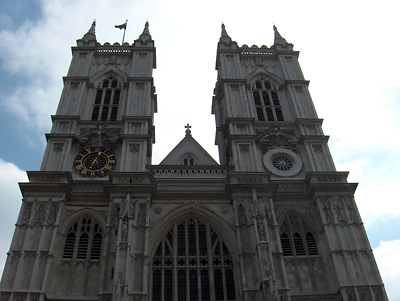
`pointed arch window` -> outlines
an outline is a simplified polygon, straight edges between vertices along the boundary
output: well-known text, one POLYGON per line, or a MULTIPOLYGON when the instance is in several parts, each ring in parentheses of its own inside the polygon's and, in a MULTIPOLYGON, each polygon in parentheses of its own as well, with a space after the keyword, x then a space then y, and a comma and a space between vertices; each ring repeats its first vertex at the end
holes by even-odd
POLYGON ((98 223, 92 218, 88 216, 83 216, 71 226, 69 230, 66 238, 63 256, 63 259, 78 260, 100 260, 101 251, 102 243, 102 230, 98 223))
POLYGON ((284 256, 307 256, 318 255, 317 243, 312 232, 310 228, 305 221, 300 218, 295 214, 290 214, 285 217, 282 223, 280 229, 280 236, 282 251, 284 256))
POLYGON ((255 105, 257 118, 258 121, 285 121, 282 113, 282 108, 279 100, 278 93, 273 83, 264 79, 259 79, 252 84, 252 89, 253 97, 255 105))
POLYGON ((93 108, 91 120, 94 121, 113 121, 117 120, 121 91, 121 84, 118 80, 113 77, 109 77, 103 81, 97 89, 94 103, 93 108))
POLYGON ((159 244, 152 260, 152 283, 151 288, 152 300, 160 300, 164 301, 171 300, 237 300, 236 297, 234 275, 234 268, 232 258, 225 244, 222 239, 212 228, 209 224, 203 223, 196 219, 188 219, 181 223, 175 224, 172 228, 159 244))

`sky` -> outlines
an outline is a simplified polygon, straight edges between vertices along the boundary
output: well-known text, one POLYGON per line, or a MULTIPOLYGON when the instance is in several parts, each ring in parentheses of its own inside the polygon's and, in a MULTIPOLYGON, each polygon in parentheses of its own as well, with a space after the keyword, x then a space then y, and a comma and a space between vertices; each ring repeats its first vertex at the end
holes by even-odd
POLYGON ((350 171, 348 181, 359 183, 355 197, 390 300, 400 300, 400 259, 400 200, 396 192, 400 184, 400 73, 399 36, 400 22, 398 1, 322 1, 290 1, 254 0, 250 2, 217 0, 190 1, 176 0, 163 1, 147 0, 128 1, 90 0, 1 0, 0 5, 0 133, 2 140, 0 147, 0 269, 2 270, 21 203, 21 196, 17 183, 27 181, 25 170, 39 170, 46 142, 45 135, 51 128, 50 115, 55 113, 63 85, 62 78, 67 74, 71 56, 70 48, 86 33, 95 18, 97 40, 101 43, 121 42, 123 32, 113 27, 128 19, 125 41, 132 43, 141 33, 147 20, 157 49, 157 69, 153 72, 158 100, 158 112, 155 117, 156 141, 153 150, 153 164, 158 164, 184 136, 186 123, 191 123, 193 136, 218 162, 218 152, 214 144, 215 124, 211 109, 213 91, 217 76, 215 69, 216 49, 223 22, 230 37, 239 44, 272 46, 274 23, 282 36, 300 52, 299 60, 306 79, 311 81, 309 87, 319 118, 324 119, 323 127, 325 134, 330 136, 329 146, 338 171, 350 171))

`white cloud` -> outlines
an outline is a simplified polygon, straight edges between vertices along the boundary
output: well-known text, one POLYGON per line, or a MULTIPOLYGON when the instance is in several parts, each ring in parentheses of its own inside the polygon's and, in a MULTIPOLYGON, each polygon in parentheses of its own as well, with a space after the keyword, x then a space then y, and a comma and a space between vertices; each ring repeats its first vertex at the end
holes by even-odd
POLYGON ((393 240, 391 241, 381 241, 379 246, 374 250, 375 259, 376 259, 381 276, 385 284, 386 292, 387 290, 389 300, 400 300, 400 288, 399 284, 400 274, 400 263, 399 259, 400 249, 400 240, 393 240))
POLYGON ((11 240, 14 230, 20 206, 21 206, 21 194, 18 186, 18 182, 26 182, 27 178, 26 173, 18 168, 17 166, 10 162, 6 162, 0 158, 0 170, 2 171, 0 174, 0 189, 1 193, 0 202, 0 244, 0 273, 2 273, 7 253, 10 247, 11 240))

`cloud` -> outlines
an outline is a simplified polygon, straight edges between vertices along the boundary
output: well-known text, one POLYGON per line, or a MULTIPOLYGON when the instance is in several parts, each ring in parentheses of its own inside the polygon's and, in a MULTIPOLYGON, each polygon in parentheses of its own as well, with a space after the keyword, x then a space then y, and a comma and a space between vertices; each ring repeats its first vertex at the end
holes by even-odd
POLYGON ((0 170, 2 171, 0 174, 0 189, 1 193, 0 202, 0 244, 0 272, 2 273, 7 253, 10 247, 11 240, 14 230, 20 206, 21 206, 21 194, 18 186, 18 182, 27 182, 27 177, 25 172, 21 170, 15 165, 9 162, 6 162, 0 158, 0 170))
POLYGON ((380 273, 385 285, 389 300, 400 300, 400 286, 398 285, 400 277, 400 263, 399 259, 400 249, 400 240, 392 240, 390 241, 381 241, 378 247, 374 251, 375 258, 377 262, 380 273))

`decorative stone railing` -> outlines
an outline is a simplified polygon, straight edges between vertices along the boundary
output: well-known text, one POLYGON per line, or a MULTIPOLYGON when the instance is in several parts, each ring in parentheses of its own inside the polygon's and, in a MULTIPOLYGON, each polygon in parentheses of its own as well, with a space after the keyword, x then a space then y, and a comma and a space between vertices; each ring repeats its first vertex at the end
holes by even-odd
POLYGON ((154 174, 154 178, 227 178, 227 170, 211 169, 176 169, 172 168, 170 169, 156 169, 152 170, 153 174, 154 174))
POLYGON ((97 52, 102 53, 131 53, 131 49, 127 48, 121 48, 117 46, 118 47, 109 46, 111 48, 99 48, 98 47, 97 52))

